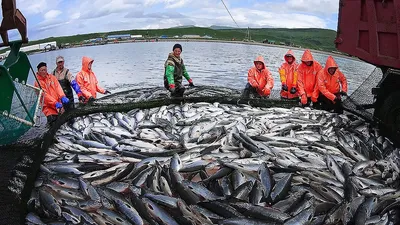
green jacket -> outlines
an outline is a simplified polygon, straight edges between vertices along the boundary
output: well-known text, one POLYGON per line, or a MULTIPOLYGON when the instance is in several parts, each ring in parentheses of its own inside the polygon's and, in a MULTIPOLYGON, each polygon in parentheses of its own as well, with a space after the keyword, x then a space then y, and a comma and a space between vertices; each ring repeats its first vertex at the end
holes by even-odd
POLYGON ((176 86, 180 86, 182 83, 182 77, 184 77, 190 82, 191 79, 186 69, 182 58, 178 58, 173 55, 173 53, 168 54, 168 58, 165 63, 164 83, 167 89, 172 83, 176 86))

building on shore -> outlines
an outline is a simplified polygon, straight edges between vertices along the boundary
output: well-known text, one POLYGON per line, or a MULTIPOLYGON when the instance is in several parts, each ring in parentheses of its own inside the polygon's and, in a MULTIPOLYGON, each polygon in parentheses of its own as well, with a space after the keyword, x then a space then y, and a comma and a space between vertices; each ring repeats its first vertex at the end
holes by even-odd
POLYGON ((133 39, 144 39, 143 36, 144 35, 131 35, 130 38, 133 39))
MULTIPOLYGON (((46 51, 53 50, 57 49, 57 42, 55 41, 51 42, 49 42, 32 45, 25 46, 20 48, 20 51, 25 52, 42 51, 46 51)), ((11 50, 9 50, 2 54, 0 54, 0 58, 4 59, 5 58, 9 55, 10 51, 11 50)))
POLYGON ((131 35, 129 34, 119 34, 115 35, 109 35, 107 36, 107 40, 124 40, 131 39, 131 35))
POLYGON ((182 38, 201 38, 201 36, 199 35, 183 35, 182 38))

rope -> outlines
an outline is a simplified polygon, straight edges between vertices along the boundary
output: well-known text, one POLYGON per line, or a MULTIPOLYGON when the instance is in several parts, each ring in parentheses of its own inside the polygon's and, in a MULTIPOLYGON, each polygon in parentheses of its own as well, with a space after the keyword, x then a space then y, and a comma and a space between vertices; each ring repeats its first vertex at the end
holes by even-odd
POLYGON ((229 10, 223 0, 221 0, 221 1, 225 7, 230 16, 238 28, 239 28, 238 24, 237 24, 229 10))

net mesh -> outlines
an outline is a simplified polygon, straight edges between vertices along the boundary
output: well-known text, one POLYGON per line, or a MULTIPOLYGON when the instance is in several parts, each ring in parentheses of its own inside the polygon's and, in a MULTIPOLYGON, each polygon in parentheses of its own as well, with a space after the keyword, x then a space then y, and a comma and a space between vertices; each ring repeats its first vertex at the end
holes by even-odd
POLYGON ((376 68, 358 88, 348 97, 343 101, 343 107, 349 111, 357 114, 370 121, 374 121, 373 120, 374 109, 365 109, 362 105, 374 104, 374 96, 372 93, 372 88, 376 87, 379 83, 383 76, 382 69, 376 68))
POLYGON ((12 94, 12 99, 11 106, 9 112, 3 112, 3 114, 0 114, 0 145, 11 143, 15 141, 29 130, 34 123, 38 109, 39 97, 38 93, 39 93, 38 89, 31 86, 19 83, 14 81, 15 89, 12 94), (20 96, 18 98, 17 91, 20 96), (27 123, 33 123, 30 125, 27 123))

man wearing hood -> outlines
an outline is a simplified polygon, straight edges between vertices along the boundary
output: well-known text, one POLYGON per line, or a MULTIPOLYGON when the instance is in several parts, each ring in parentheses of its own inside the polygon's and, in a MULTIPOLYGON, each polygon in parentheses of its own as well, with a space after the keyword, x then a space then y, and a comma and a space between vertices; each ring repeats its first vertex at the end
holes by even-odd
POLYGON ((302 63, 298 67, 297 71, 298 75, 298 87, 300 99, 303 106, 309 106, 311 103, 311 101, 315 103, 317 101, 319 93, 316 83, 317 80, 316 77, 318 73, 322 68, 319 62, 314 59, 310 51, 311 50, 306 50, 303 55, 301 59, 302 63))
POLYGON ((56 77, 52 75, 47 73, 47 67, 46 63, 42 62, 37 65, 38 70, 37 75, 38 83, 36 80, 33 86, 37 87, 41 87, 43 91, 43 101, 42 110, 44 114, 47 118, 47 122, 51 125, 57 119, 59 114, 62 113, 63 104, 66 105, 69 103, 69 99, 65 95, 56 77))
POLYGON ((274 81, 271 73, 265 65, 264 60, 262 56, 258 56, 255 60, 254 63, 254 67, 250 68, 248 72, 248 82, 243 93, 243 97, 245 98, 249 98, 250 93, 254 94, 256 96, 265 97, 269 97, 269 96, 274 85, 274 81))
POLYGON ((279 72, 282 85, 281 93, 280 93, 282 98, 289 99, 297 98, 298 97, 297 86, 297 75, 298 77, 297 70, 297 66, 296 60, 292 51, 293 50, 289 50, 284 57, 285 61, 281 66, 279 69, 279 72))
POLYGON ((321 108, 327 110, 333 110, 337 113, 342 113, 343 111, 341 103, 341 96, 347 96, 348 87, 347 86, 347 80, 343 73, 338 69, 338 66, 332 56, 328 56, 326 63, 325 68, 318 73, 317 78, 317 85, 319 90, 321 93, 317 101, 321 104, 321 108))
POLYGON ((165 63, 164 84, 165 88, 171 92, 171 96, 176 97, 183 97, 184 92, 185 88, 182 84, 182 77, 185 77, 188 82, 189 82, 189 86, 193 87, 194 86, 193 82, 188 73, 184 64, 183 60, 180 56, 182 51, 182 46, 179 44, 175 44, 173 47, 173 52, 169 53, 168 57, 165 63))
POLYGON ((54 69, 52 74, 56 77, 60 84, 66 96, 69 100, 70 103, 66 106, 65 105, 65 110, 68 110, 74 108, 74 98, 72 89, 75 89, 74 90, 78 96, 79 101, 83 102, 85 101, 79 86, 69 69, 64 66, 64 59, 61 55, 56 58, 56 66, 58 66, 54 69))
POLYGON ((81 91, 83 95, 87 101, 89 103, 93 102, 96 98, 97 91, 98 92, 104 94, 111 94, 111 92, 106 90, 105 90, 99 86, 98 81, 93 71, 92 70, 92 65, 94 60, 88 57, 83 57, 82 60, 82 68, 80 72, 79 71, 76 77, 76 80, 81 89, 81 91))

